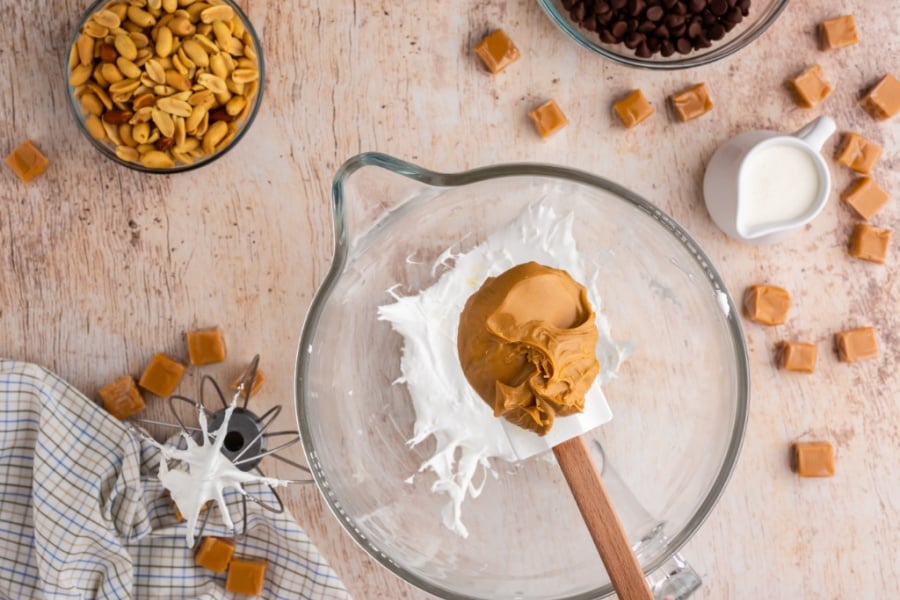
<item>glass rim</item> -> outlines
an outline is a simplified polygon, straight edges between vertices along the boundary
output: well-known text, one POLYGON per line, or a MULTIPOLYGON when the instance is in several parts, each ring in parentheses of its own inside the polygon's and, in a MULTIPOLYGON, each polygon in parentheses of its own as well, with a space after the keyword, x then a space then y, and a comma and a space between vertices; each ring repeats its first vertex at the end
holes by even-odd
MULTIPOLYGON (((312 442, 310 423, 306 410, 307 390, 312 346, 320 318, 347 263, 350 247, 347 231, 343 188, 349 177, 361 168, 375 166, 435 188, 454 188, 491 179, 522 176, 540 176, 564 180, 602 189, 629 203, 652 218, 689 252, 715 292, 726 293, 730 308, 726 318, 733 347, 737 384, 736 408, 728 445, 718 472, 706 494, 685 526, 670 539, 663 554, 644 568, 645 575, 653 573, 682 548, 705 521, 720 498, 734 470, 742 446, 749 413, 750 382, 748 353, 741 323, 733 300, 722 279, 707 256, 686 230, 664 212, 642 197, 607 179, 581 170, 540 163, 507 163, 454 173, 432 171, 382 153, 368 152, 351 157, 336 172, 332 186, 332 203, 335 244, 332 262, 326 276, 313 298, 307 312, 299 342, 295 370, 295 415, 304 453, 316 485, 330 510, 355 542, 375 560, 405 581, 433 595, 450 600, 484 600, 478 597, 462 594, 429 581, 398 564, 366 536, 344 510, 329 483, 312 442)), ((614 592, 612 584, 556 600, 587 600, 608 596, 614 592)), ((410 206, 408 199, 391 210, 391 218, 401 218, 410 206)))
POLYGON ((733 54, 744 48, 761 36, 786 8, 790 0, 775 0, 772 9, 762 18, 752 24, 750 28, 733 37, 724 40, 701 53, 694 52, 689 55, 652 60, 613 51, 611 45, 604 45, 587 38, 584 32, 556 7, 553 0, 536 0, 553 23, 569 37, 582 47, 622 65, 653 70, 678 70, 698 67, 716 62, 733 54))
POLYGON ((118 164, 139 172, 163 175, 167 175, 186 172, 208 165, 228 153, 248 132, 258 113, 262 103, 266 70, 263 50, 260 43, 260 39, 248 16, 234 0, 220 0, 231 7, 241 20, 254 42, 256 51, 259 75, 259 85, 252 107, 243 124, 229 144, 217 152, 187 165, 177 164, 170 168, 151 168, 139 163, 124 160, 117 156, 114 147, 95 138, 86 128, 86 117, 82 111, 74 89, 69 83, 69 67, 70 53, 84 25, 97 10, 112 0, 96 0, 85 11, 74 28, 69 41, 63 61, 63 73, 68 101, 67 103, 80 131, 97 150, 107 158, 118 164))

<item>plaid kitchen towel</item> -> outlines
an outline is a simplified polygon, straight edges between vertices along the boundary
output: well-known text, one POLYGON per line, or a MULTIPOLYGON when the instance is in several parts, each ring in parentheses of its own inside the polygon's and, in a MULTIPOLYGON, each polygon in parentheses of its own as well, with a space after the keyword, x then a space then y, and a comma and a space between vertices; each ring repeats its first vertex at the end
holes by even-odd
MULTIPOLYGON (((153 478, 159 458, 157 448, 142 442, 132 426, 118 421, 59 378, 35 365, 0 359, 0 563, 0 599, 204 599, 248 598, 225 591, 225 577, 194 565, 193 552, 186 546, 183 523, 177 522, 169 495, 153 478)), ((247 519, 243 522, 240 494, 234 490, 227 498, 238 532, 246 531, 236 539, 235 556, 267 560, 264 598, 341 600, 349 597, 341 582, 288 513, 273 514, 248 501, 247 519)), ((261 485, 247 491, 269 503, 277 502, 269 489, 261 485)), ((204 535, 233 535, 209 519, 204 535)))

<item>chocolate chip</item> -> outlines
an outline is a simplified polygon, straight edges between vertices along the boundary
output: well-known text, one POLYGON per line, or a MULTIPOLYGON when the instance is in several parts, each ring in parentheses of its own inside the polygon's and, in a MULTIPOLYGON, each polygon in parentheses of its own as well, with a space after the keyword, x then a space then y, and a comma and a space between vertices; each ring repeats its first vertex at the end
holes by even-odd
POLYGON ((580 23, 584 20, 586 12, 586 8, 583 2, 578 2, 571 10, 571 15, 574 20, 580 23))
POLYGON ((720 17, 725 15, 729 8, 728 4, 726 0, 710 0, 709 4, 711 12, 715 15, 720 17))
POLYGON ((675 43, 675 48, 678 53, 683 54, 688 54, 693 50, 693 46, 690 40, 687 38, 682 37, 677 39, 675 43))
POLYGON ((709 39, 715 41, 719 40, 723 38, 726 32, 723 26, 717 23, 709 28, 706 33, 709 39))
POLYGON ((642 42, 635 51, 635 56, 642 58, 649 58, 653 53, 649 48, 647 42, 642 42))
POLYGON ((726 22, 731 22, 735 24, 739 23, 743 20, 743 16, 739 8, 731 8, 722 19, 726 22))
POLYGON ((613 44, 619 41, 612 33, 605 29, 600 29, 599 36, 602 42, 609 44, 613 44))
POLYGON ((657 22, 663 17, 665 13, 664 9, 660 6, 652 6, 647 9, 645 13, 645 17, 652 22, 657 22))
POLYGON ((612 9, 617 11, 622 9, 627 5, 627 0, 609 0, 609 4, 612 9))
POLYGON ((653 34, 661 38, 666 38, 670 37, 670 33, 668 29, 665 24, 661 24, 655 28, 653 34))
POLYGON ((703 32, 693 38, 693 42, 695 49, 703 49, 711 47, 711 42, 703 32))
POLYGON ((655 23, 651 21, 643 21, 638 27, 638 32, 645 33, 649 33, 655 31, 656 27, 655 23))
POLYGON ((683 23, 678 26, 670 29, 670 35, 675 38, 681 37, 686 33, 687 27, 687 23, 683 23))
POLYGON ((691 12, 697 14, 702 12, 706 8, 707 4, 707 0, 690 0, 690 1, 688 6, 691 12))
POLYGON ((648 48, 652 54, 657 52, 660 48, 661 41, 659 38, 649 37, 646 42, 648 48))
POLYGON ((610 31, 617 41, 621 40, 626 33, 628 28, 627 24, 623 21, 617 21, 610 26, 610 31))
POLYGON ((634 17, 638 16, 645 10, 646 6, 646 0, 628 0, 627 6, 628 14, 634 17))
POLYGON ((670 29, 678 26, 684 23, 685 18, 681 15, 669 14, 665 19, 664 24, 670 29))
POLYGON ((703 30, 701 23, 693 20, 687 28, 687 34, 689 38, 694 38, 701 34, 703 30))
POLYGON ((672 42, 667 39, 660 42, 660 54, 664 57, 668 57, 673 55, 675 51, 675 48, 672 42))
POLYGON ((636 49, 639 45, 645 41, 645 36, 642 34, 637 32, 633 32, 626 35, 624 39, 624 43, 627 48, 632 49, 636 49))
POLYGON ((596 16, 590 15, 592 16, 587 16, 581 24, 583 28, 589 31, 596 32, 599 30, 596 16))
POLYGON ((719 23, 719 19, 714 15, 707 9, 702 16, 703 23, 708 26, 711 26, 719 23))

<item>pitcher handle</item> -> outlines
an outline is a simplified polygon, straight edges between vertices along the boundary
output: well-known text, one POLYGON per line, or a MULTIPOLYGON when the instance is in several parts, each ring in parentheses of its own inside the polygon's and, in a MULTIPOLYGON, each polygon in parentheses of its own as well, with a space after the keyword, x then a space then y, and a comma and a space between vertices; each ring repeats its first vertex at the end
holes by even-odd
POLYGON ((816 151, 820 151, 825 142, 835 132, 837 127, 835 122, 831 117, 825 116, 820 116, 797 131, 792 135, 801 139, 808 145, 816 151))

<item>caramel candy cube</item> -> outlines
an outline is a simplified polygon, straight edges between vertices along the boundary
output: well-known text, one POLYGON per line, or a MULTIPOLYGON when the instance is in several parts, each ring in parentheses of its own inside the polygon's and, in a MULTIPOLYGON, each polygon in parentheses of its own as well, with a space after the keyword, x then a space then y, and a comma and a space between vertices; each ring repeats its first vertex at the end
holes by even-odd
POLYGON ((156 353, 152 358, 142 374, 138 384, 147 391, 164 398, 170 396, 182 378, 185 366, 160 353, 156 353))
POLYGON ((790 371, 814 373, 817 355, 817 346, 813 344, 797 342, 784 342, 781 349, 780 362, 781 368, 790 371))
POLYGON ((30 140, 26 140, 21 145, 14 149, 10 155, 6 158, 6 164, 23 182, 28 183, 44 172, 50 162, 30 140))
POLYGON ((494 74, 498 73, 520 58, 520 52, 509 37, 505 33, 502 29, 498 29, 485 37, 475 48, 475 52, 481 59, 487 68, 494 74))
POLYGON ((885 262, 892 233, 890 230, 877 228, 864 224, 856 224, 851 236, 848 251, 851 256, 873 262, 882 264, 885 262))
POLYGON ((204 537, 195 557, 195 563, 199 566, 206 568, 216 573, 222 573, 226 572, 234 554, 235 544, 234 540, 229 538, 209 537, 204 537))
POLYGON ((768 285, 753 285, 746 290, 743 301, 744 309, 747 317, 756 322, 769 325, 785 324, 790 304, 790 296, 788 292, 780 287, 768 285))
POLYGON ((888 119, 900 112, 900 82, 891 74, 887 74, 862 98, 861 102, 863 106, 875 119, 882 120, 888 119))
POLYGON ((835 474, 834 459, 834 449, 829 442, 818 441, 814 442, 793 442, 791 449, 791 467, 800 477, 831 477, 835 474))
POLYGON ((554 99, 540 106, 528 112, 538 132, 542 137, 546 137, 568 125, 568 120, 554 99))
POLYGON ((131 376, 125 376, 100 388, 98 393, 106 410, 118 419, 124 419, 144 409, 145 403, 131 376))
POLYGON ((226 349, 224 335, 220 328, 216 327, 192 331, 187 334, 187 343, 190 360, 190 364, 195 365, 203 365, 225 361, 226 355, 226 349))
POLYGON ((853 15, 849 14, 823 21, 820 25, 820 32, 822 45, 823 49, 834 49, 848 46, 856 44, 859 40, 853 15))
POLYGON ((835 334, 835 344, 840 362, 850 363, 875 357, 879 354, 874 327, 864 327, 835 334))
POLYGON ((795 78, 788 80, 788 86, 792 89, 796 101, 799 106, 807 108, 813 107, 822 101, 831 93, 833 89, 827 80, 823 70, 819 65, 814 65, 795 78))
POLYGON ((862 174, 866 174, 870 173, 874 165, 882 152, 881 146, 855 133, 848 133, 843 136, 841 144, 838 146, 835 158, 839 163, 848 167, 862 174))
POLYGON ((841 198, 849 205, 865 220, 870 220, 888 202, 889 198, 888 193, 884 190, 870 177, 859 177, 841 194, 841 198))
MULTIPOLYGON (((266 379, 264 372, 261 369, 257 368, 250 392, 251 397, 257 393, 257 392, 262 386, 266 379)), ((241 383, 249 374, 249 365, 242 373, 231 382, 229 387, 234 391, 239 391, 241 383)))
POLYGON ((228 571, 225 590, 248 595, 258 595, 262 594, 264 587, 264 579, 266 567, 266 562, 262 560, 254 560, 234 558, 231 561, 228 571))
POLYGON ((654 111, 652 107, 644 96, 641 90, 637 89, 632 92, 614 104, 613 108, 625 127, 630 129, 652 115, 654 111))
POLYGON ((671 105, 682 122, 688 121, 699 117, 708 112, 714 107, 709 95, 708 89, 705 83, 699 83, 678 93, 671 95, 669 98, 671 105))

